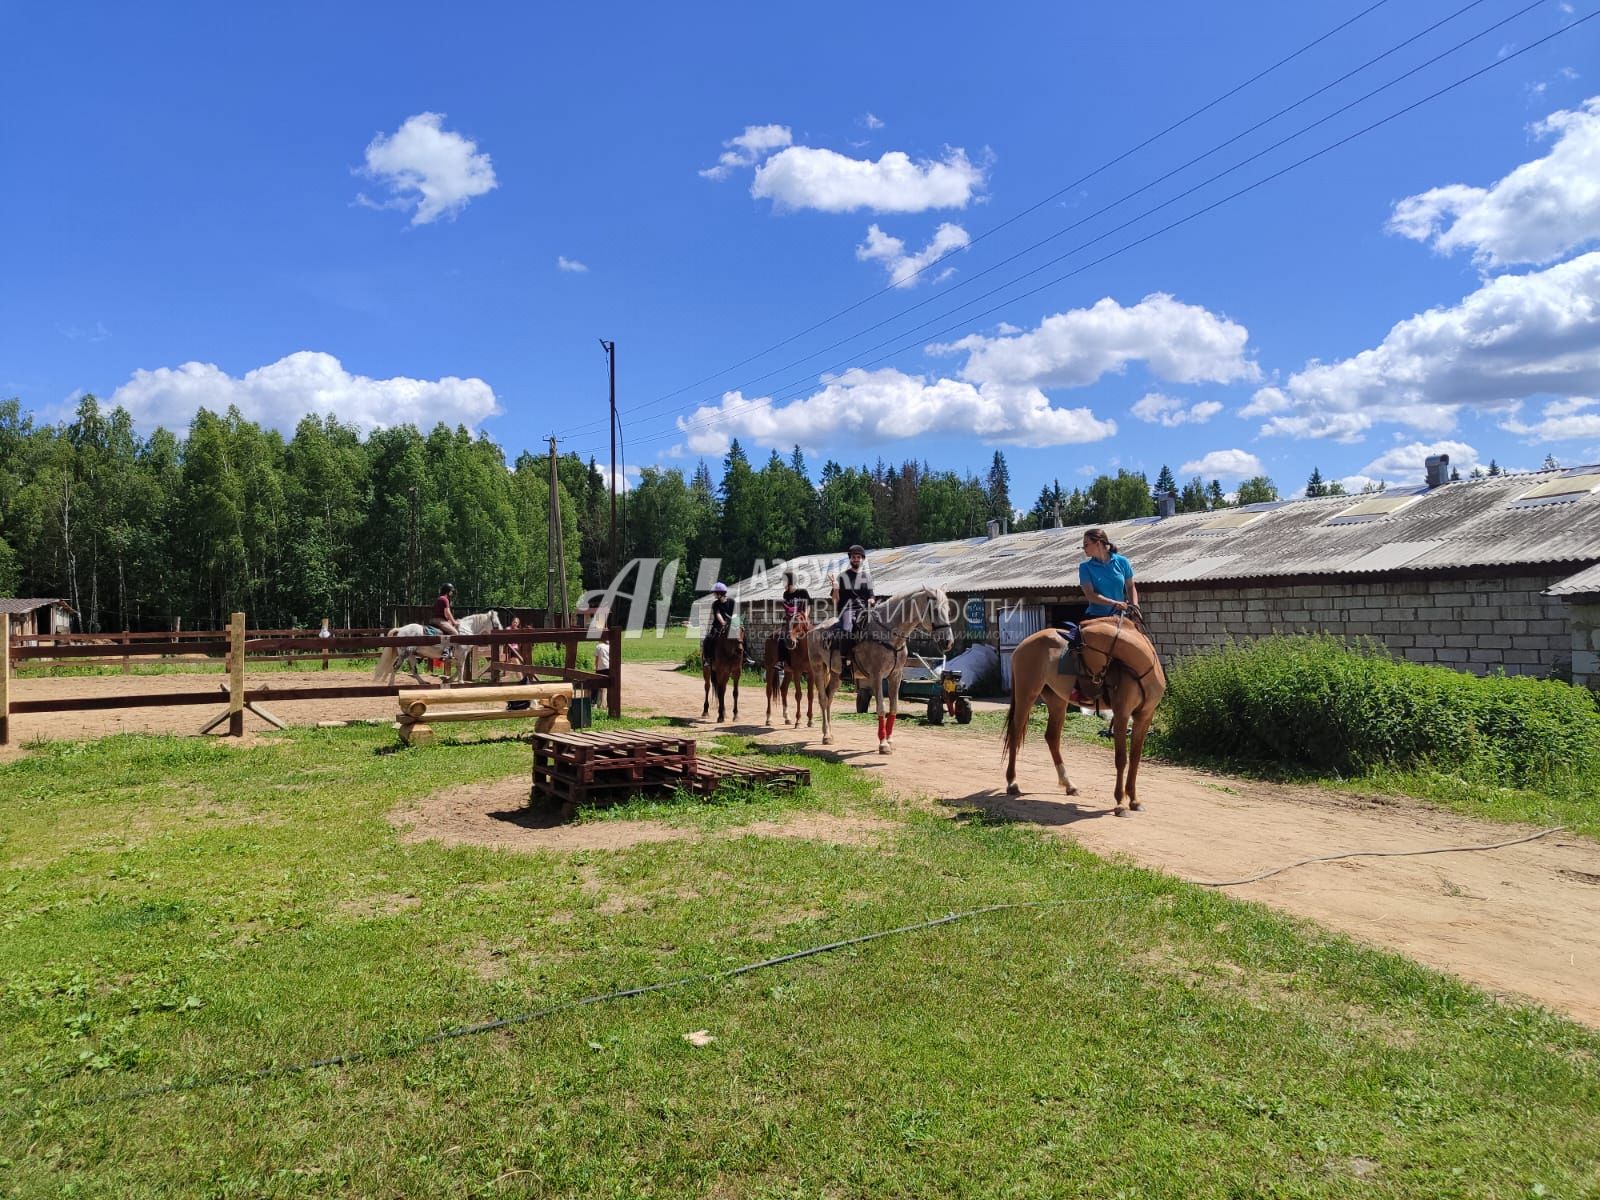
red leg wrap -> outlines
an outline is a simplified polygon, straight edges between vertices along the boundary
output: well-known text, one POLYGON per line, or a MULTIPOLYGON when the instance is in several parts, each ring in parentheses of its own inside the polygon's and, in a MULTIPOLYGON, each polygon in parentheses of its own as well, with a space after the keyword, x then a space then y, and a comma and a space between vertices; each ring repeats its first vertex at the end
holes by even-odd
POLYGON ((878 719, 878 738, 880 742, 884 741, 886 737, 885 731, 886 725, 886 718, 881 716, 878 719))
POLYGON ((887 737, 892 738, 896 718, 896 714, 891 713, 886 716, 887 728, 887 737))

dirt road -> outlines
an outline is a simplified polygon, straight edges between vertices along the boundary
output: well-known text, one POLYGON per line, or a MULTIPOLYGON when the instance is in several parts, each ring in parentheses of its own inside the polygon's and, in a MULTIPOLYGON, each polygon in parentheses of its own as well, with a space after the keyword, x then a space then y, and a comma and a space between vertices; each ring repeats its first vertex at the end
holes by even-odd
MULTIPOLYGON (((1018 763, 1023 796, 1005 797, 997 736, 954 727, 928 728, 906 720, 896 731, 897 755, 879 756, 871 723, 839 722, 830 755, 863 768, 906 801, 956 809, 979 807, 1075 840, 1090 850, 1193 879, 1231 879, 1307 857, 1353 850, 1395 850, 1498 842, 1527 830, 1470 820, 1407 801, 1369 800, 1317 789, 1270 785, 1149 763, 1140 778, 1145 810, 1122 820, 1110 816, 1114 771, 1108 747, 1070 745, 1067 767, 1080 793, 1070 801, 1060 793, 1042 738, 1031 737, 1018 763)), ((1357 860, 1307 866, 1272 879, 1230 890, 1444 970, 1494 992, 1524 997, 1600 1027, 1600 844, 1558 833, 1539 842, 1490 852, 1357 860)), ((14 737, 89 738, 116 732, 195 732, 217 709, 187 706, 14 717, 14 737)), ((628 710, 697 717, 701 703, 701 684, 663 664, 642 663, 625 669, 624 696, 628 710)), ((14 698, 210 689, 221 683, 220 675, 16 680, 14 698)), ((394 700, 266 702, 280 718, 293 723, 392 716, 394 700)), ((744 721, 725 727, 808 753, 821 753, 820 729, 767 731, 758 724, 765 707, 760 693, 751 688, 742 696, 744 721)), ((282 675, 286 687, 348 684, 350 674, 282 675)), ((264 728, 248 717, 247 730, 264 728)))
MULTIPOLYGON (((1017 763, 1023 796, 1006 797, 997 734, 903 722, 896 728, 894 756, 879 755, 872 722, 837 722, 831 755, 858 766, 907 799, 956 809, 978 807, 1072 838, 1090 850, 1195 880, 1235 879, 1299 859, 1351 850, 1397 850, 1501 842, 1532 829, 1476 821, 1407 801, 1359 798, 1321 789, 1271 785, 1148 762, 1141 770, 1142 811, 1119 820, 1111 814, 1115 767, 1109 747, 1070 745, 1065 750, 1068 772, 1080 794, 1064 797, 1041 736, 1031 735, 1017 763)), ((1495 851, 1320 863, 1227 891, 1271 905, 1464 978, 1492 992, 1530 999, 1600 1027, 1600 844, 1557 833, 1537 842, 1495 851)), ((699 716, 701 683, 662 666, 629 667, 624 688, 628 708, 699 716)), ((764 696, 750 688, 741 696, 743 721, 727 727, 775 743, 821 754, 820 723, 813 729, 767 732, 758 725, 765 712, 764 696)))

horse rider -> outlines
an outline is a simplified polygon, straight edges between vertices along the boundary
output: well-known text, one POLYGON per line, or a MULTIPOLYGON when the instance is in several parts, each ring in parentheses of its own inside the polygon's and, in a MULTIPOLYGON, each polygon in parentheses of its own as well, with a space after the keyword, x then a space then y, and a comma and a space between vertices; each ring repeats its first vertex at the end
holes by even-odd
POLYGON ((782 597, 785 619, 783 636, 785 644, 791 648, 797 643, 798 635, 797 630, 803 618, 809 618, 810 593, 805 589, 797 586, 795 572, 785 571, 785 585, 782 597))
POLYGON ((859 635, 858 624, 863 624, 864 615, 874 602, 870 570, 865 561, 865 550, 860 544, 853 544, 848 549, 849 567, 832 578, 831 598, 839 615, 839 629, 842 634, 840 645, 843 674, 848 678, 852 669, 853 646, 859 635))
POLYGON ((433 604, 430 623, 442 633, 454 635, 460 633, 452 608, 452 600, 455 590, 454 585, 448 582, 443 584, 433 604))
MULTIPOLYGON (((1082 548, 1085 558, 1079 568, 1080 585, 1087 602, 1084 619, 1128 615, 1138 621, 1137 586, 1134 580, 1134 569, 1128 559, 1120 553, 1103 528, 1095 527, 1087 530, 1083 537, 1082 548)), ((1070 702, 1085 707, 1094 704, 1094 700, 1083 695, 1075 685, 1070 702)))
POLYGON ((718 580, 713 586, 713 598, 708 617, 708 631, 702 642, 702 657, 704 662, 709 662, 712 656, 713 644, 728 634, 736 611, 736 600, 729 595, 727 585, 718 580))

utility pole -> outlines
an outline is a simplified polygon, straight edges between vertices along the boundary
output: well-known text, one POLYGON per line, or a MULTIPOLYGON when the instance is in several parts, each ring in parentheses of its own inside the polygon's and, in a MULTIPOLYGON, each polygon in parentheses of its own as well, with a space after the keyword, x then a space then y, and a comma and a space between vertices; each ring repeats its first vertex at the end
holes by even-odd
POLYGON ((615 343, 601 338, 601 343, 607 355, 609 384, 610 446, 610 458, 608 466, 610 503, 609 575, 614 581, 619 566, 617 537, 616 502, 617 423, 615 385, 615 343))
POLYGON ((557 448, 557 439, 552 435, 550 442, 549 493, 549 519, 546 620, 555 626, 558 610, 560 615, 558 627, 564 628, 571 624, 567 578, 565 569, 563 521, 560 506, 557 448))

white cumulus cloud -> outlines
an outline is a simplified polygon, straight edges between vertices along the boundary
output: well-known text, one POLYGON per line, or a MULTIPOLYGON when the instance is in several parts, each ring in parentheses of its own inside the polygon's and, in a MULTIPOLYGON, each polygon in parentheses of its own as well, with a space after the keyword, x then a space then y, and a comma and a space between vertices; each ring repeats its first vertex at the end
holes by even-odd
POLYGON ((1108 373, 1121 372, 1130 362, 1143 361, 1158 378, 1175 383, 1224 382, 1259 379, 1259 367, 1244 356, 1249 331, 1241 324, 1158 292, 1129 307, 1107 297, 1088 307, 1046 317, 1033 331, 996 337, 972 335, 952 344, 930 347, 934 354, 965 350, 969 356, 960 373, 963 378, 978 383, 1030 384, 1045 388, 1087 386, 1108 373))
POLYGON ((1132 415, 1146 423, 1158 423, 1165 427, 1175 427, 1186 424, 1202 424, 1222 410, 1223 404, 1213 401, 1200 402, 1190 406, 1184 400, 1159 393, 1153 392, 1147 394, 1132 406, 1132 415))
POLYGON ((1430 244, 1441 255, 1470 248, 1475 262, 1483 268, 1499 268, 1520 263, 1545 264, 1600 237, 1600 97, 1593 97, 1579 109, 1557 111, 1533 127, 1537 136, 1557 138, 1547 156, 1522 164, 1487 189, 1459 183, 1437 188, 1399 201, 1387 226, 1392 233, 1430 244))
MULTIPOLYGON (((937 434, 974 436, 985 442, 1037 447, 1092 442, 1115 435, 1117 423, 1084 407, 1062 408, 1052 404, 1046 389, 1084 386, 1137 360, 1162 377, 1187 382, 1222 382, 1259 377, 1257 366, 1243 357, 1247 333, 1244 327, 1164 295, 1154 295, 1129 308, 1107 298, 1093 306, 1047 317, 1033 330, 988 336, 974 335, 954 344, 929 347, 931 353, 968 355, 954 378, 913 375, 896 369, 854 370, 824 380, 813 395, 785 403, 733 392, 677 421, 689 451, 706 454, 721 453, 730 435, 773 447, 861 444, 937 434)), ((1194 406, 1192 420, 1206 419, 1221 408, 1209 402, 1194 406)))
POLYGON ((919 273, 948 254, 966 247, 971 239, 963 227, 952 223, 942 223, 929 242, 921 251, 908 254, 903 240, 884 233, 876 223, 869 227, 866 241, 856 247, 856 258, 862 262, 878 261, 884 265, 891 284, 898 288, 909 288, 921 277, 919 273))
POLYGON ((287 433, 308 413, 334 416, 363 430, 412 423, 425 430, 440 422, 475 427, 501 410, 492 389, 483 379, 448 377, 432 380, 397 377, 380 380, 348 373, 334 355, 302 350, 235 378, 213 364, 191 361, 174 368, 140 369, 112 394, 110 404, 124 406, 143 428, 161 426, 181 432, 201 407, 220 413, 235 405, 246 418, 287 433))
POLYGON ((428 224, 443 216, 454 216, 472 199, 493 189, 497 182, 489 155, 478 151, 475 141, 441 127, 445 114, 426 112, 409 117, 393 135, 376 135, 366 149, 363 173, 389 186, 391 197, 380 203, 358 194, 358 202, 373 207, 412 210, 412 225, 428 224))
POLYGON ((1259 459, 1253 454, 1241 449, 1221 449, 1212 451, 1197 459, 1186 462, 1179 468, 1179 474, 1186 476, 1200 475, 1208 478, 1223 479, 1243 479, 1262 474, 1264 470, 1259 459))
POLYGON ((1530 442, 1559 441, 1600 437, 1600 400, 1587 397, 1576 397, 1572 399, 1548 402, 1543 406, 1540 420, 1530 425, 1514 417, 1502 422, 1501 428, 1525 438, 1530 442))
POLYGON ((957 379, 919 377, 890 368, 871 371, 856 369, 826 379, 815 394, 780 405, 731 391, 715 406, 701 406, 678 422, 691 452, 721 453, 731 435, 765 446, 785 447, 797 444, 814 449, 825 444, 871 444, 935 434, 975 436, 988 443, 1045 446, 1091 442, 1114 435, 1115 421, 1098 419, 1087 408, 1057 409, 1038 388, 981 388, 957 379))
POLYGON ((943 208, 965 208, 984 187, 985 169, 971 162, 962 148, 947 149, 942 159, 915 161, 902 151, 889 151, 876 160, 854 159, 832 150, 805 146, 791 146, 767 158, 756 170, 750 191, 753 197, 770 199, 779 210, 810 209, 841 214, 862 209, 882 213, 912 213, 943 208))
POLYGON ((697 172, 703 177, 719 181, 727 178, 737 169, 752 165, 772 152, 792 144, 792 133, 788 126, 769 124, 747 126, 742 133, 724 142, 724 151, 715 165, 697 172))
POLYGON ((1259 431, 1266 436, 1331 437, 1350 442, 1379 420, 1441 435, 1453 430, 1460 407, 1505 411, 1525 398, 1588 396, 1600 391, 1600 252, 1592 252, 1541 271, 1495 277, 1452 307, 1431 309, 1397 323, 1379 345, 1336 363, 1311 363, 1279 389, 1262 388, 1244 412, 1271 416, 1259 431))
POLYGON ((1425 460, 1431 456, 1441 454, 1448 455, 1451 468, 1466 476, 1478 465, 1479 457, 1476 448, 1463 442, 1446 440, 1429 443, 1415 442, 1396 446, 1375 458, 1359 470, 1358 477, 1364 482, 1375 480, 1393 484, 1422 484, 1426 482, 1425 460))
POLYGON ((558 255, 557 262, 558 270, 571 273, 588 273, 589 267, 584 263, 575 259, 570 259, 563 255, 558 255))

